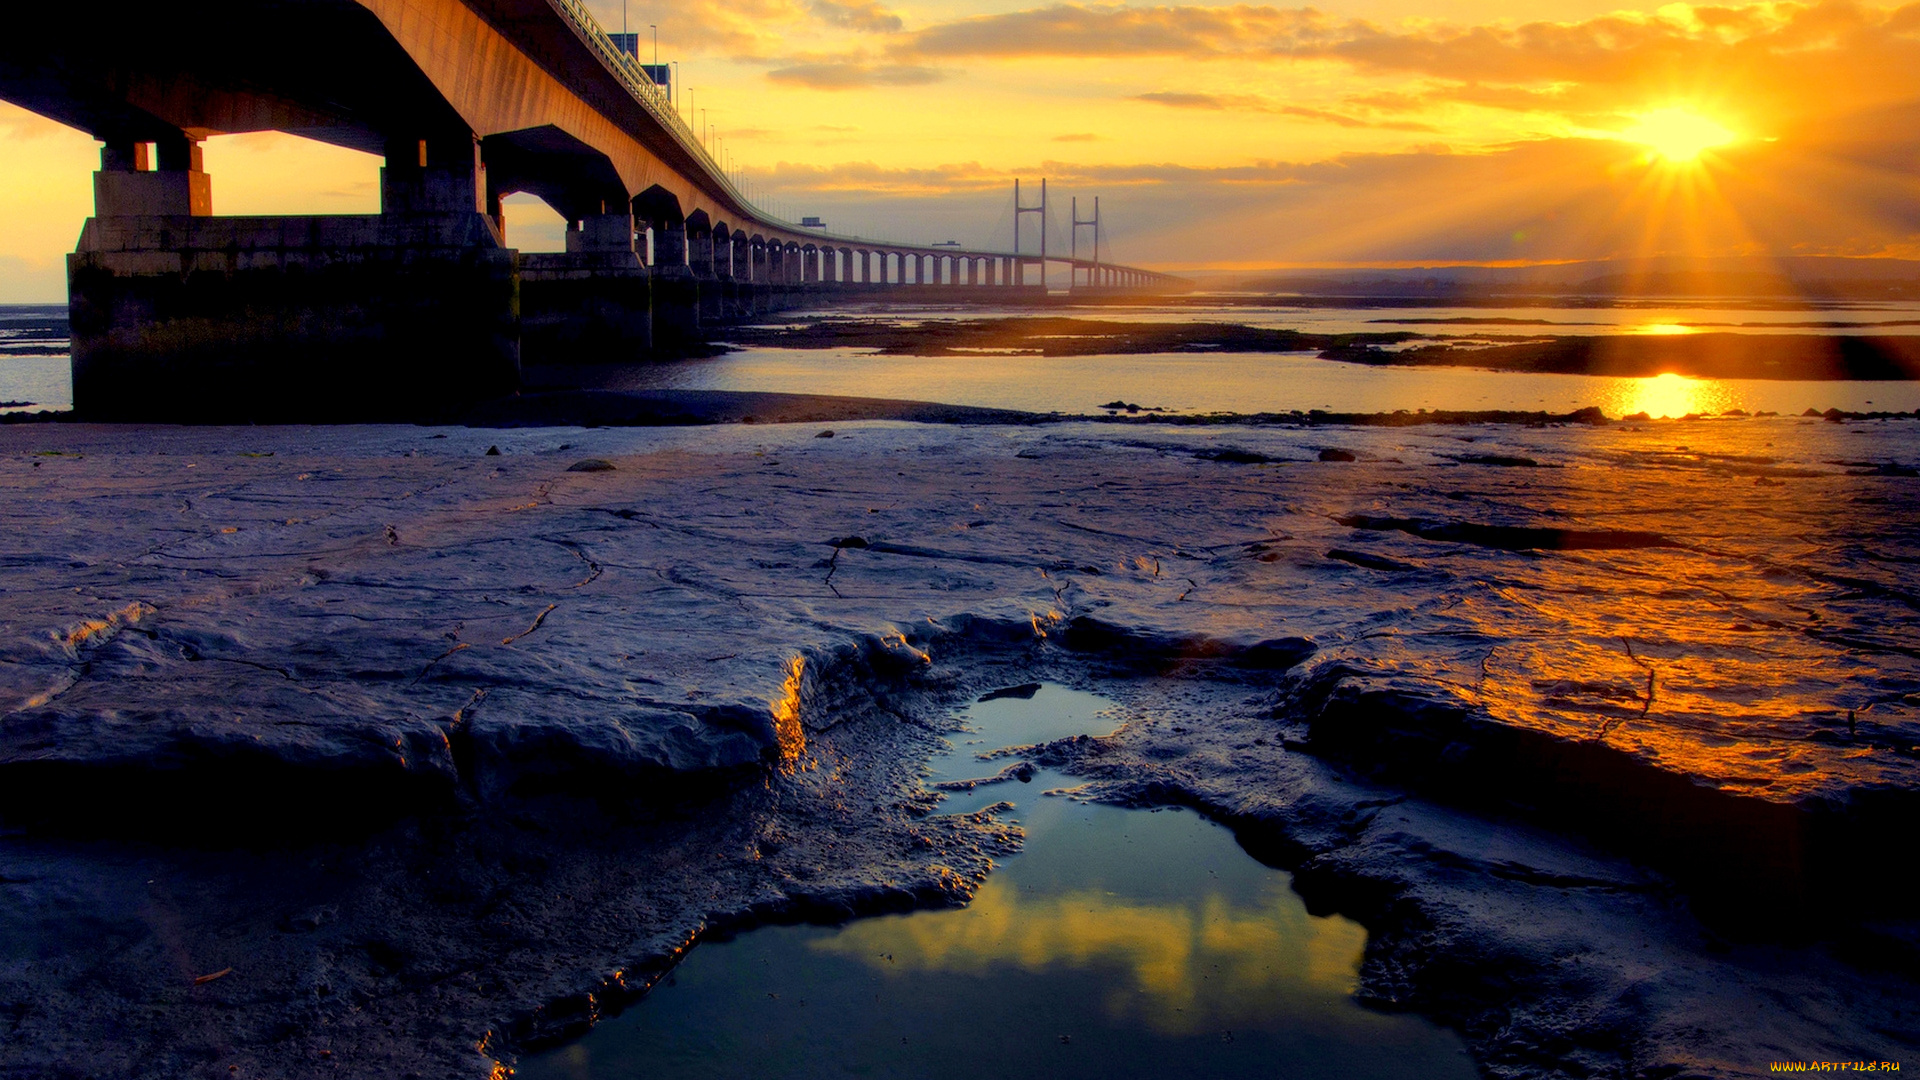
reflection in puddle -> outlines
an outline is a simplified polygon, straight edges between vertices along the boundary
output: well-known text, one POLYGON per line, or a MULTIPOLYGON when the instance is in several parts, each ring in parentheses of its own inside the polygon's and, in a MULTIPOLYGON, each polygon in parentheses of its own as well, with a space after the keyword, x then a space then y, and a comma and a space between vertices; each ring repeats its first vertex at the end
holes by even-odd
MULTIPOLYGON (((942 811, 965 811, 1007 799, 1029 834, 1026 849, 994 873, 968 908, 863 919, 840 928, 771 927, 700 947, 649 997, 578 1044, 523 1061, 518 1076, 535 1078, 722 1077, 1240 1077, 1296 1076, 1468 1078, 1476 1075, 1456 1036, 1416 1017, 1370 1013, 1350 1000, 1366 932, 1348 919, 1310 917, 1282 874, 1250 859, 1225 830, 1185 811, 1140 812, 1041 795, 1076 781, 1038 769, 1027 783, 1011 780, 952 795, 942 811)), ((993 776, 1018 758, 978 759, 982 752, 1116 727, 1109 701, 1056 686, 1041 686, 973 705, 951 751, 932 760, 930 783, 993 776)))

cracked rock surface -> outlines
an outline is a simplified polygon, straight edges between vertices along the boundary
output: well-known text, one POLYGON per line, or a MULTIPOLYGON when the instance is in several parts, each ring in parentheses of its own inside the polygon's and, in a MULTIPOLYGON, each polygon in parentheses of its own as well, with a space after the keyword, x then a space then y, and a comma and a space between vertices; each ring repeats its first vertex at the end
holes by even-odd
POLYGON ((1090 424, 951 427, 836 419, 832 440, 806 425, 682 429, 154 428, 47 425, 0 428, 0 711, 0 1071, 7 1075, 487 1075, 527 1047, 575 1033, 649 984, 703 930, 962 901, 1019 836, 989 816, 943 816, 918 774, 954 706, 970 695, 1043 677, 1098 687, 1135 711, 1119 734, 1034 750, 1120 802, 1192 804, 1230 823, 1316 902, 1358 917, 1374 933, 1361 979, 1370 1001, 1429 1012, 1458 1027, 1494 1075, 1737 1075, 1768 1060, 1914 1048, 1915 897, 1871 875, 1920 821, 1919 482, 1920 424, 1768 420, 1569 427, 1310 429, 1090 424), (1744 1048, 1770 1023, 1780 1052, 1744 1048))

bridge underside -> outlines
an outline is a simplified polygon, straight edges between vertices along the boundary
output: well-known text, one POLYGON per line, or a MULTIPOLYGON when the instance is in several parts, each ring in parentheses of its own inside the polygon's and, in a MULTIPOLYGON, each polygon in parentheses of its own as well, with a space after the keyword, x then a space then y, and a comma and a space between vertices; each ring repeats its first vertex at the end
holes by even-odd
MULTIPOLYGON (((524 364, 642 359, 684 346, 716 323, 794 305, 913 285, 926 297, 1000 299, 1043 290, 1030 257, 953 251, 826 237, 765 220, 716 174, 697 147, 593 50, 597 30, 572 21, 552 0, 102 0, 90 5, 29 5, 0 37, 0 96, 86 132, 103 142, 94 209, 70 262, 75 409, 100 419, 350 419, 431 414, 514 389, 524 364), (198 146, 210 135, 273 130, 383 155, 379 215, 220 218, 198 146), (565 253, 524 256, 508 246, 500 200, 516 192, 534 193, 568 221, 565 253)), ((1087 288, 1108 292, 1174 280, 1107 266, 1086 272, 1087 288)))

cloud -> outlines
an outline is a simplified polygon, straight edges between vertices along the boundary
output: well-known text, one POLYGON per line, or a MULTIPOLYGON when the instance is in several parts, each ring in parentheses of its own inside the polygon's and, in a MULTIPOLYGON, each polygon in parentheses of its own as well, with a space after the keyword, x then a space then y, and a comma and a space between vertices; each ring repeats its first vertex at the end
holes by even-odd
POLYGON ((833 26, 869 33, 889 33, 901 31, 903 23, 899 15, 884 8, 875 0, 810 0, 809 7, 817 18, 833 26))
POLYGON ((775 81, 822 90, 842 90, 880 86, 904 86, 923 85, 941 81, 946 77, 944 72, 930 67, 902 64, 870 64, 846 61, 800 63, 768 71, 768 78, 775 81))
POLYGON ((1138 7, 1069 3, 955 20, 898 35, 889 52, 899 62, 949 62, 966 59, 1165 57, 1199 61, 1332 61, 1366 74, 1428 79, 1421 91, 1383 90, 1379 102, 1398 94, 1409 112, 1444 101, 1499 109, 1615 116, 1681 99, 1702 101, 1757 125, 1834 105, 1886 104, 1920 95, 1920 4, 1890 10, 1850 0, 1820 0, 1814 3, 1769 2, 1736 7, 1664 6, 1656 14, 1618 13, 1579 21, 1473 25, 1420 22, 1391 26, 1332 16, 1313 9, 1259 5, 1138 7))
POLYGON ((1055 197, 1102 195, 1120 259, 1149 265, 1260 264, 1331 262, 1523 262, 1654 255, 1754 253, 1858 255, 1911 254, 1920 242, 1920 200, 1913 199, 1909 168, 1896 163, 1920 160, 1920 102, 1906 107, 1847 115, 1844 122, 1774 143, 1752 142, 1724 149, 1696 173, 1673 173, 1632 145, 1605 138, 1537 139, 1466 154, 1437 146, 1401 152, 1345 154, 1321 161, 1265 160, 1213 167, 1154 161, 1113 164, 1031 161, 993 168, 976 162, 914 169, 882 168, 871 163, 781 166, 772 184, 815 206, 886 222, 902 237, 931 226, 970 243, 996 244, 995 235, 971 236, 968 229, 990 228, 1010 203, 1012 179, 1048 176, 1055 197))
POLYGON ((1245 95, 1219 95, 1199 93, 1162 91, 1135 95, 1136 100, 1148 101, 1172 107, 1218 111, 1260 105, 1260 99, 1245 95))
POLYGON ((1243 5, 1227 7, 1140 7, 1058 4, 1047 7, 964 19, 914 31, 898 48, 902 53, 935 58, 986 57, 1098 57, 1183 56, 1196 59, 1235 55, 1272 55, 1309 44, 1324 46, 1337 42, 1340 24, 1313 9, 1284 9, 1243 5))
POLYGON ((1345 128, 1381 129, 1435 134, 1440 130, 1432 125, 1413 121, 1379 120, 1356 117, 1323 109, 1280 104, 1256 95, 1222 95, 1182 92, 1153 92, 1135 95, 1134 99, 1179 108, 1219 111, 1241 111, 1277 114, 1328 123, 1345 128))
MULTIPOLYGON (((791 32, 817 19, 813 6, 800 0, 634 0, 624 16, 625 24, 645 34, 648 23, 660 25, 662 58, 722 55, 743 61, 780 55, 787 48, 791 32)), ((612 6, 613 21, 602 20, 609 27, 619 27, 623 15, 618 4, 612 6)), ((859 0, 853 0, 852 7, 860 6, 859 0)))

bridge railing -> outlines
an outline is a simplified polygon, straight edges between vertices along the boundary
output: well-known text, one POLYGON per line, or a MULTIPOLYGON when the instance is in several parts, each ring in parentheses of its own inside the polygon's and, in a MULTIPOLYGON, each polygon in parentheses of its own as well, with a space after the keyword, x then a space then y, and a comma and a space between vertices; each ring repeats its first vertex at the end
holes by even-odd
POLYGON ((754 213, 762 222, 798 232, 800 227, 773 216, 754 206, 729 178, 724 168, 708 151, 703 141, 676 109, 665 90, 657 84, 636 58, 615 44, 582 0, 552 0, 556 7, 573 22, 586 42, 614 74, 623 81, 634 97, 712 177, 731 198, 754 213))

